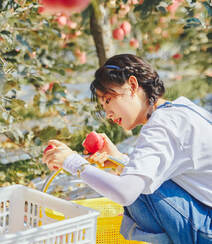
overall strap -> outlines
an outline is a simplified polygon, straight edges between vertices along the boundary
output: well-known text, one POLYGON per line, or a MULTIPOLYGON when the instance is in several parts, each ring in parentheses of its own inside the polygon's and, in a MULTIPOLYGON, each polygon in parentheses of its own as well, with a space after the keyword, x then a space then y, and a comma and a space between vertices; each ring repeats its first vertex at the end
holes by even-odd
POLYGON ((163 104, 157 107, 157 109, 164 108, 173 107, 171 106, 178 107, 183 107, 189 109, 197 114, 205 120, 210 124, 212 125, 212 121, 211 121, 206 118, 200 113, 194 109, 186 105, 182 104, 178 104, 172 103, 168 101, 163 104))

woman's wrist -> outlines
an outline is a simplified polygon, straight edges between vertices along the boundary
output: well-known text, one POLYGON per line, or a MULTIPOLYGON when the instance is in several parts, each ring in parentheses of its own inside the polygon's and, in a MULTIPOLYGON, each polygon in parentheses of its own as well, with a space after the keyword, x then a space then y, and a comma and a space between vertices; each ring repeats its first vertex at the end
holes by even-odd
POLYGON ((72 174, 72 175, 79 176, 80 176, 80 173, 84 170, 84 166, 87 164, 89 164, 88 161, 83 158, 83 157, 76 153, 74 153, 70 155, 64 160, 63 165, 64 170, 65 170, 72 174))

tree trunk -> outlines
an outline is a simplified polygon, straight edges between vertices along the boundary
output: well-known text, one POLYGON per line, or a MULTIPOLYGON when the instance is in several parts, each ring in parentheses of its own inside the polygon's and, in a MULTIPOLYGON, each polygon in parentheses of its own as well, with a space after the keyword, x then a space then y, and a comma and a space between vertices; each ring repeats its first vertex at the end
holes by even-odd
POLYGON ((4 64, 2 60, 0 58, 0 96, 3 95, 3 90, 6 80, 5 81, 5 76, 3 66, 4 64))
POLYGON ((102 5, 93 4, 91 13, 90 22, 90 29, 95 43, 97 55, 99 60, 99 65, 102 66, 109 57, 113 55, 114 51, 112 41, 111 27, 110 26, 108 13, 106 8, 102 5))

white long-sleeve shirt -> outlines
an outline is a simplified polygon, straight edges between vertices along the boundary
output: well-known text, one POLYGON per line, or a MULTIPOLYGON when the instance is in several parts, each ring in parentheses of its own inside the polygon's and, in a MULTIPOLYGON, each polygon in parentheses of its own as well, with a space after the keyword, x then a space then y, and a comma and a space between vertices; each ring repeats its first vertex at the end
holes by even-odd
MULTIPOLYGON (((200 201, 207 205, 212 207, 212 125, 198 115, 185 107, 171 107, 158 109, 154 112, 149 120, 142 128, 134 150, 129 156, 129 162, 120 176, 113 175, 96 168, 90 165, 86 166, 81 176, 83 180, 101 194, 123 205, 127 206, 134 202, 140 194, 150 194, 160 187, 161 184, 167 180, 171 179, 200 201)), ((178 104, 184 104, 194 109, 212 122, 212 115, 183 96, 172 102, 178 104)), ((72 155, 64 162, 64 167, 67 171, 70 165, 75 163, 72 155)))

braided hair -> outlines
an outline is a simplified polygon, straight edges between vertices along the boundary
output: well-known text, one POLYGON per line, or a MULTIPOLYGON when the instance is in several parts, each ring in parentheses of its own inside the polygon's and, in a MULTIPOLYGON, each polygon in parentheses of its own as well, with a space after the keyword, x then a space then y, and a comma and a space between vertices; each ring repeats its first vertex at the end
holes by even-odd
POLYGON ((163 82, 159 77, 158 72, 154 71, 150 64, 145 61, 137 56, 130 54, 119 54, 121 55, 116 55, 108 59, 104 65, 98 69, 95 73, 95 78, 91 84, 90 89, 92 94, 91 101, 97 101, 97 97, 96 90, 98 90, 104 93, 110 93, 110 85, 122 86, 129 78, 131 76, 135 76, 137 79, 139 85, 145 92, 148 99, 150 105, 154 105, 157 102, 158 98, 162 96, 165 92, 165 88, 163 82))

